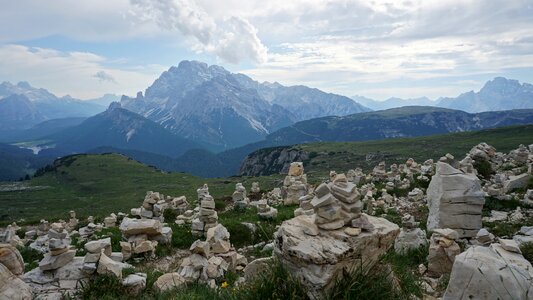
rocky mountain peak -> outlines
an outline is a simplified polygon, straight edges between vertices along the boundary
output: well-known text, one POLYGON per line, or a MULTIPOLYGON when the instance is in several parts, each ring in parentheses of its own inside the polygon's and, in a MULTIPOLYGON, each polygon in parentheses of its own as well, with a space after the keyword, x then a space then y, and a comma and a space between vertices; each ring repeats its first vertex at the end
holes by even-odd
POLYGON ((516 92, 522 88, 522 84, 518 80, 503 78, 505 77, 495 77, 494 79, 487 82, 480 91, 480 93, 495 93, 503 95, 507 94, 511 94, 516 92))

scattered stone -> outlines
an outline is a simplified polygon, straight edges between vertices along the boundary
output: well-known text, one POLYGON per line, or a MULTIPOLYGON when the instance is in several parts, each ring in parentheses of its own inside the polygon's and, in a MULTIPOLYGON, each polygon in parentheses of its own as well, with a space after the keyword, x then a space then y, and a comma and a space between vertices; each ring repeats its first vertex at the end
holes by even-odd
POLYGON ((153 287, 155 290, 161 293, 181 286, 182 285, 186 283, 186 280, 178 273, 168 273, 159 277, 154 284, 153 287))

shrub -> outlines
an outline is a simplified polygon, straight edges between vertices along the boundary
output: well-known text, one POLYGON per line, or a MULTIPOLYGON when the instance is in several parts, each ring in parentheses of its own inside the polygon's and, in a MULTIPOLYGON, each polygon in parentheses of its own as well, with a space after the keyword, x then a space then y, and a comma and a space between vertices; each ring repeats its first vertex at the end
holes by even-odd
POLYGON ((525 259, 532 263, 533 263, 533 242, 525 242, 527 243, 523 243, 520 245, 520 249, 525 259))
POLYGON ((36 250, 29 247, 19 246, 17 248, 21 255, 25 263, 25 272, 27 272, 37 267, 40 260, 42 260, 44 256, 42 253, 36 250))
POLYGON ((247 245, 254 244, 254 235, 250 229, 246 225, 239 223, 230 223, 226 225, 226 227, 230 234, 230 239, 232 244, 233 244, 237 247, 241 247, 247 245))
POLYGON ((174 209, 173 209, 168 208, 163 211, 163 215, 165 222, 172 223, 175 221, 178 214, 177 213, 174 209))
POLYGON ((110 237, 111 239, 112 252, 120 252, 121 250, 120 242, 122 239, 122 233, 118 227, 111 227, 109 228, 104 228, 100 231, 95 233, 96 239, 100 239, 110 237))
POLYGON ((491 164, 487 160, 483 159, 476 159, 473 165, 479 175, 480 175, 485 179, 490 179, 490 176, 495 172, 493 172, 491 164))

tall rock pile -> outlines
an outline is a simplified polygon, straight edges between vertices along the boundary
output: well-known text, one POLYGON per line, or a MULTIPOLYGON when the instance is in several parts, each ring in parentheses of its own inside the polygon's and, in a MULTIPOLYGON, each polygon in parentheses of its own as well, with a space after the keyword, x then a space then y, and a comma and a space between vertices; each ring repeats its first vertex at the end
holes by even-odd
POLYGON ((205 195, 200 202, 200 208, 198 218, 201 224, 195 224, 195 228, 192 228, 197 231, 195 235, 202 235, 210 229, 218 225, 218 216, 215 210, 215 201, 211 195, 205 195), (200 233, 200 227, 203 227, 200 233))
POLYGON ((327 290, 344 274, 360 266, 362 261, 369 268, 378 260, 379 256, 387 251, 393 244, 395 239, 399 232, 398 226, 384 219, 370 216, 360 213, 362 204, 360 200, 360 195, 353 183, 348 182, 344 174, 337 174, 333 182, 321 184, 315 191, 315 196, 311 201, 314 211, 313 215, 300 215, 294 218, 283 222, 275 235, 274 253, 284 266, 309 289, 311 297, 320 297, 323 291, 327 290))
POLYGON ((480 180, 473 174, 466 173, 453 167, 447 163, 439 161, 436 167, 436 173, 432 178, 427 191, 427 195, 429 210, 429 214, 427 226, 428 230, 440 228, 451 228, 458 232, 459 237, 474 237, 482 226, 481 215, 484 202, 484 193, 481 188, 480 180))
POLYGON ((274 219, 277 217, 278 211, 277 209, 269 206, 266 200, 259 200, 257 204, 258 214, 259 218, 266 219, 274 219))
POLYGON ((39 267, 42 271, 46 271, 55 270, 65 265, 71 261, 74 257, 76 253, 76 250, 71 250, 69 244, 70 246, 70 238, 68 238, 68 233, 64 227, 62 223, 52 223, 51 228, 48 232, 48 247, 49 251, 39 263, 39 267))
POLYGON ((234 203, 235 207, 242 208, 247 208, 250 202, 246 194, 246 189, 243 185, 242 183, 237 183, 235 189, 234 193, 232 195, 232 199, 234 203))
POLYGON ((307 176, 304 172, 303 162, 294 162, 290 164, 288 175, 285 177, 281 191, 284 205, 290 205, 299 204, 300 197, 305 196, 308 192, 307 180, 307 176))
POLYGON ((331 230, 342 228, 346 225, 350 225, 352 221, 360 216, 363 205, 360 194, 355 184, 348 182, 345 174, 339 174, 335 176, 334 181, 328 184, 324 183, 318 186, 315 192, 315 196, 310 203, 314 210, 316 216, 314 221, 320 229, 331 230))

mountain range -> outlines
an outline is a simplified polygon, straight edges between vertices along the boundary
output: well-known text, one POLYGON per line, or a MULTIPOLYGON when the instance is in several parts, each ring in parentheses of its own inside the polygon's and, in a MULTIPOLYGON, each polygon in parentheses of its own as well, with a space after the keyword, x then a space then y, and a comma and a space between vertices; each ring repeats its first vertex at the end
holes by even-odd
POLYGON ((59 97, 56 96, 45 89, 32 87, 28 82, 20 82, 15 85, 8 82, 4 82, 0 84, 0 116, 2 117, 0 121, 0 131, 23 129, 27 129, 41 122, 46 120, 77 117, 88 117, 104 111, 107 107, 98 103, 102 99, 95 99, 91 101, 86 101, 75 99, 69 96, 59 97))
POLYGON ((76 153, 84 153, 100 147, 109 147, 121 149, 142 151, 175 158, 192 149, 201 148, 201 146, 192 141, 180 137, 165 129, 160 125, 139 115, 122 108, 119 102, 114 102, 103 112, 87 119, 75 126, 69 127, 43 138, 45 142, 38 145, 42 150, 43 155, 50 155, 61 156, 76 153))
POLYGON ((107 94, 100 98, 82 101, 66 96, 60 98, 41 88, 35 88, 25 82, 0 84, 0 143, 16 145, 30 150, 14 151, 13 146, 3 145, 4 157, 16 157, 18 172, 9 171, 11 180, 25 172, 30 173, 45 160, 76 153, 98 153, 117 152, 167 171, 183 171, 205 177, 217 177, 237 174, 242 160, 250 153, 261 148, 315 142, 340 141, 359 141, 418 136, 477 130, 502 126, 533 123, 533 109, 499 111, 510 107, 527 108, 533 103, 532 85, 499 77, 486 83, 480 91, 465 93, 456 98, 443 98, 433 101, 427 98, 407 99, 392 98, 382 102, 358 96, 353 99, 304 86, 284 86, 278 83, 258 82, 243 74, 232 73, 219 66, 193 61, 182 61, 179 65, 164 72, 143 92, 138 92, 136 97, 121 96, 119 103, 117 95, 107 94), (490 110, 494 111, 475 113, 438 106, 458 106, 466 111, 490 110), (427 106, 411 106, 411 104, 427 104, 427 106))
POLYGON ((378 101, 358 95, 350 98, 374 110, 381 110, 406 106, 433 106, 454 109, 472 113, 518 109, 528 109, 533 108, 533 85, 528 83, 520 83, 519 81, 502 77, 497 77, 492 80, 486 82, 479 92, 470 91, 462 94, 455 98, 443 97, 433 100, 426 97, 405 99, 397 98, 390 98, 384 101, 378 101))
POLYGON ((346 97, 327 93, 303 86, 286 87, 276 83, 259 83, 243 74, 234 74, 219 66, 193 61, 181 61, 177 67, 172 67, 161 75, 144 93, 139 92, 135 98, 123 97, 121 101, 123 107, 154 121, 173 132, 185 138, 203 143, 210 150, 219 151, 233 148, 261 140, 270 133, 276 130, 302 120, 330 115, 346 115, 360 112, 369 111, 369 109, 346 97))

